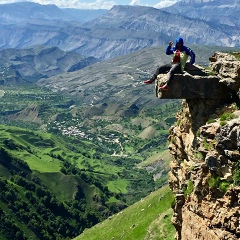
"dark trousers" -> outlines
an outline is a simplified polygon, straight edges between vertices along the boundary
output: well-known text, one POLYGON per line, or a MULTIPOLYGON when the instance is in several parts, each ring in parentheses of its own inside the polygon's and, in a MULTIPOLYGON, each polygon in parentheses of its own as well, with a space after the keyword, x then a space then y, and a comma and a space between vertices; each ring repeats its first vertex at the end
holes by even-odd
POLYGON ((169 72, 169 76, 167 81, 166 84, 169 85, 173 78, 175 73, 181 73, 181 68, 180 63, 169 63, 158 67, 155 72, 153 77, 155 81, 155 78, 156 80, 157 75, 162 74, 169 72))

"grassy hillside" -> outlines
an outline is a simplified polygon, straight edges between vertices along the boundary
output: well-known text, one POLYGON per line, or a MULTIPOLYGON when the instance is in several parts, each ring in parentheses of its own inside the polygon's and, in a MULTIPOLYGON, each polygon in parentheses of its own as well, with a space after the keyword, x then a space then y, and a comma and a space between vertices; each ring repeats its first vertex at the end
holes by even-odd
POLYGON ((48 133, 38 132, 34 132, 26 129, 1 125, 0 130, 1 135, 0 142, 0 183, 1 187, 0 206, 0 212, 1 224, 0 231, 2 236, 1 239, 28 239, 32 237, 35 239, 69 239, 79 234, 86 227, 90 227, 126 205, 118 195, 117 200, 113 192, 109 191, 106 184, 109 179, 109 173, 103 174, 100 179, 98 174, 85 168, 78 167, 72 163, 73 159, 81 161, 83 159, 91 161, 91 159, 83 155, 86 150, 81 150, 87 147, 79 141, 79 145, 74 149, 70 148, 71 144, 62 138, 48 133), (109 199, 115 198, 117 201, 108 204, 109 199), (8 232, 14 227, 14 232, 8 232), (63 231, 67 227, 69 231, 63 231), (54 218, 54 225, 52 222, 54 218))
POLYGON ((120 211, 144 197, 165 184, 167 180, 168 166, 167 162, 169 157, 164 154, 167 148, 166 142, 171 121, 170 120, 179 107, 179 101, 163 102, 156 108, 139 109, 136 105, 112 104, 102 104, 95 106, 74 106, 73 100, 48 90, 30 85, 26 86, 2 86, 5 95, 1 98, 0 122, 5 124, 0 125, 0 182, 1 186, 0 209, 0 216, 2 223, 0 230, 1 239, 6 240, 9 236, 13 239, 69 239, 77 236, 86 228, 90 228, 95 224, 120 211), (14 233, 10 233, 9 229, 15 229, 14 233))
POLYGON ((167 166, 163 164, 155 170, 165 171, 160 184, 153 179, 154 174, 147 171, 145 167, 136 165, 142 161, 132 156, 127 157, 113 156, 106 152, 92 141, 82 140, 71 137, 62 136, 40 131, 34 131, 22 128, 0 125, 0 180, 2 188, 0 204, 1 219, 5 219, 1 227, 2 239, 9 239, 5 236, 9 235, 7 224, 15 226, 19 237, 14 235, 14 239, 23 239, 31 237, 39 240, 41 234, 45 231, 43 239, 53 239, 57 238, 66 239, 80 234, 83 229, 88 228, 109 216, 121 210, 145 196, 155 189, 157 185, 162 186, 166 180, 167 166), (55 227, 50 225, 51 219, 59 219, 63 228, 67 227, 73 230, 63 233, 58 222, 55 227), (56 226, 59 230, 50 237, 56 226), (34 218, 39 224, 29 220, 34 218), (40 205, 43 210, 38 211, 40 205), (22 217, 26 220, 21 221, 22 217))
POLYGON ((175 232, 174 228, 171 224, 170 220, 172 215, 171 204, 173 201, 173 197, 168 187, 164 187, 160 189, 150 194, 150 195, 138 202, 100 223, 90 229, 85 230, 82 234, 73 240, 108 240, 112 239, 121 240, 139 240, 158 239, 173 240, 175 232))

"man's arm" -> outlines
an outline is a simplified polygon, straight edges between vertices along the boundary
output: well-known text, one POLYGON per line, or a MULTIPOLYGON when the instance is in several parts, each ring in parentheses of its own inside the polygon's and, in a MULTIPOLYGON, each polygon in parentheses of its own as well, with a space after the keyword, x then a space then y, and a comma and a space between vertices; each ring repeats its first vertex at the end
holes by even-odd
POLYGON ((191 60, 190 58, 190 64, 194 64, 195 62, 195 53, 193 52, 194 51, 189 48, 186 49, 188 49, 188 53, 186 53, 190 56, 191 60))
POLYGON ((170 41, 166 49, 166 54, 169 55, 173 54, 172 44, 174 44, 172 43, 174 42, 170 41))

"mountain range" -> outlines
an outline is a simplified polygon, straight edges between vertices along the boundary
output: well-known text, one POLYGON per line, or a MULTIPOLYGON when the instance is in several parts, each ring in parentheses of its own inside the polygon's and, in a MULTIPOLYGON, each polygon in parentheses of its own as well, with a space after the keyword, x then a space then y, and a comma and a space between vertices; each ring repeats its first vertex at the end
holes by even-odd
MULTIPOLYGON (((37 81, 38 85, 47 87, 53 91, 57 91, 77 99, 82 103, 95 105, 105 103, 111 104, 114 103, 118 103, 129 106, 135 103, 138 107, 149 106, 155 106, 159 105, 159 99, 156 98, 154 84, 147 86, 143 84, 143 80, 148 79, 154 73, 157 66, 167 63, 171 61, 171 56, 166 56, 165 51, 165 47, 161 46, 162 47, 150 47, 136 51, 132 53, 96 63, 77 71, 60 74, 47 78, 43 78, 37 81)), ((196 55, 196 64, 208 66, 209 64, 209 58, 215 51, 233 51, 235 48, 202 46, 194 45, 190 45, 191 49, 193 49, 196 55)))
POLYGON ((93 19, 107 12, 107 10, 100 9, 96 10, 77 9, 65 8, 61 9, 57 7, 57 6, 53 4, 43 5, 37 3, 31 2, 15 2, 17 3, 1 4, 0 7, 0 11, 1 15, 0 17, 1 23, 6 24, 12 23, 14 24, 21 23, 25 22, 26 23, 32 20, 47 20, 54 21, 52 20, 61 21, 68 21, 85 22, 93 19))
MULTIPOLYGON (((3 70, 8 68, 8 72, 13 71, 14 75, 21 79, 26 81, 35 82, 42 78, 46 78, 50 77, 67 72, 77 71, 87 66, 100 61, 92 57, 85 57, 78 53, 72 51, 66 52, 62 50, 57 47, 46 47, 40 45, 29 48, 21 49, 4 49, 0 51, 0 65, 3 70)), ((9 81, 5 81, 5 84, 9 83, 9 81)), ((15 81, 12 78, 10 82, 15 81)))
MULTIPOLYGON (((60 92, 67 96, 71 97, 79 102, 93 105, 107 103, 127 104, 128 107, 135 103, 138 107, 151 103, 152 106, 158 105, 159 101, 156 97, 152 86, 143 86, 143 80, 149 78, 154 72, 157 66, 171 61, 171 57, 165 55, 165 47, 148 47, 123 56, 116 57, 105 61, 100 61, 93 57, 85 57, 80 54, 73 51, 66 52, 56 47, 45 47, 40 45, 23 49, 4 49, 0 51, 0 85, 7 85, 31 82, 50 89, 55 92, 60 92)), ((196 64, 207 66, 209 63, 209 57, 216 51, 232 51, 236 48, 190 45, 196 55, 196 64)))
POLYGON ((227 29, 227 26, 232 27, 228 30, 232 31, 234 27, 239 27, 240 21, 239 15, 240 11, 239 7, 240 1, 238 0, 209 0, 184 0, 176 3, 172 6, 165 8, 166 11, 175 14, 177 13, 184 16, 197 19, 200 19, 207 22, 212 23, 216 26, 219 25, 220 28, 225 25, 227 29))
POLYGON ((56 46, 65 51, 73 50, 85 56, 91 56, 103 60, 130 53, 147 47, 154 46, 165 45, 169 40, 173 40, 180 35, 190 44, 240 47, 239 30, 239 14, 240 9, 239 4, 239 0, 229 1, 225 0, 217 1, 196 1, 182 1, 177 3, 169 8, 161 9, 156 9, 151 7, 135 6, 115 6, 108 11, 104 11, 89 15, 88 21, 82 22, 79 16, 83 16, 83 10, 64 9, 60 9, 54 5, 42 5, 30 2, 20 3, 4 4, 0 5, 1 20, 0 29, 2 33, 0 44, 0 49, 11 48, 24 48, 39 44, 50 47, 56 46))

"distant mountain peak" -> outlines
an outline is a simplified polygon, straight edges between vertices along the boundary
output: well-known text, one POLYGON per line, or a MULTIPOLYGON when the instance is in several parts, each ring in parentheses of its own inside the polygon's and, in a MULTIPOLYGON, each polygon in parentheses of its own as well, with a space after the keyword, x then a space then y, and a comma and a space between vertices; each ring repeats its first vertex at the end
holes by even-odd
POLYGON ((225 5, 231 5, 240 3, 240 0, 183 0, 179 2, 178 2, 175 4, 174 5, 190 4, 192 5, 196 4, 201 5, 208 4, 225 5))

